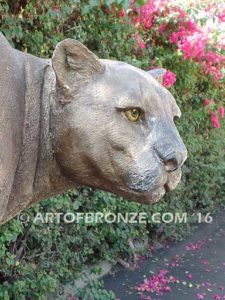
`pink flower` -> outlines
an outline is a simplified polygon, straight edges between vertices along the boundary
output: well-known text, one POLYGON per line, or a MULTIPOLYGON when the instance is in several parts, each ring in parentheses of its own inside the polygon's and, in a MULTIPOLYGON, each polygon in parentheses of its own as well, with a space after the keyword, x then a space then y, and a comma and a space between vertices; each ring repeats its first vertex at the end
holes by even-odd
POLYGON ((221 118, 225 118, 224 117, 225 110, 223 106, 220 106, 218 110, 218 112, 221 118))
POLYGON ((223 14, 218 16, 219 21, 220 23, 225 22, 225 13, 223 14))
POLYGON ((153 23, 153 17, 149 17, 146 21, 145 19, 144 25, 145 29, 150 29, 152 27, 153 23))
POLYGON ((136 40, 138 45, 140 49, 144 49, 145 48, 145 44, 142 39, 140 35, 137 33, 135 33, 134 36, 135 40, 136 40))
POLYGON ((203 105, 205 106, 209 106, 207 105, 211 104, 212 100, 211 102, 211 99, 205 98, 203 101, 203 105))
POLYGON ((165 24, 161 24, 158 29, 159 34, 162 35, 164 30, 166 27, 166 25, 165 24))
POLYGON ((193 58, 197 60, 202 59, 204 56, 206 44, 206 39, 202 38, 200 34, 199 33, 195 33, 189 36, 184 36, 181 43, 179 43, 179 48, 183 53, 185 61, 187 59, 193 58))
MULTIPOLYGON (((202 68, 205 74, 210 74, 215 81, 221 80, 224 76, 222 70, 225 66, 225 54, 219 50, 225 49, 223 34, 215 41, 210 37, 214 32, 214 27, 213 25, 215 17, 217 17, 216 21, 219 27, 221 23, 225 21, 225 5, 209 4, 205 6, 204 12, 209 20, 209 24, 200 24, 190 16, 190 14, 182 9, 179 5, 174 4, 172 0, 148 0, 138 8, 134 8, 135 16, 131 15, 132 22, 136 28, 140 27, 147 32, 150 28, 154 32, 159 23, 158 31, 160 35, 164 35, 168 42, 176 45, 178 50, 182 53, 185 60, 191 60, 199 64, 202 68), (211 48, 212 50, 207 50, 211 48)), ((145 43, 141 40, 137 43, 141 49, 147 48, 146 47, 145 43)), ((131 6, 137 1, 134 0, 130 0, 131 6)), ((158 40, 154 38, 153 44, 158 43, 158 40)))
POLYGON ((199 31, 198 26, 197 28, 197 24, 192 20, 190 18, 187 22, 187 29, 190 31, 194 32, 195 31, 199 31))
POLYGON ((215 113, 211 115, 211 124, 213 128, 220 128, 221 127, 220 123, 216 114, 215 113))
POLYGON ((213 297, 213 299, 218 299, 216 300, 221 299, 220 295, 218 294, 214 294, 213 297))
POLYGON ((123 7, 120 12, 120 16, 122 19, 125 15, 125 11, 123 7))
POLYGON ((209 51, 204 55, 204 60, 202 63, 202 64, 204 71, 212 76, 214 80, 219 80, 223 78, 223 74, 222 74, 221 70, 225 62, 225 56, 217 52, 209 51))
POLYGON ((138 42, 138 44, 139 48, 144 49, 145 47, 145 43, 142 41, 138 42))
POLYGON ((187 277, 188 279, 192 279, 193 278, 192 274, 188 274, 187 277))
POLYGON ((186 12, 180 8, 177 7, 176 9, 176 13, 177 11, 179 13, 179 17, 180 19, 184 19, 186 16, 186 12))
POLYGON ((174 84, 176 80, 176 74, 170 71, 166 71, 164 75, 163 76, 163 85, 168 88, 174 85, 174 84))

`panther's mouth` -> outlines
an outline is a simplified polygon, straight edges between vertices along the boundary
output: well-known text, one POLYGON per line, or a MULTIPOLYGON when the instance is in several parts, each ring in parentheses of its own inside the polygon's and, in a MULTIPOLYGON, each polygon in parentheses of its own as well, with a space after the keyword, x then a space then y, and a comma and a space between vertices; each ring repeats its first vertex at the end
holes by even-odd
MULTIPOLYGON (((117 195, 142 204, 152 204, 158 202, 165 194, 165 193, 175 189, 181 178, 181 170, 180 168, 175 171, 171 173, 165 173, 158 177, 154 177, 158 180, 152 180, 150 185, 148 184, 146 189, 146 185, 137 185, 133 186, 126 185, 122 185, 117 182, 117 184, 112 181, 108 181, 101 179, 101 185, 99 185, 99 181, 90 183, 87 185, 94 188, 100 188, 103 190, 109 191, 117 195)), ((80 186, 85 185, 85 182, 81 180, 78 181, 78 177, 75 177, 76 181, 80 186)))
POLYGON ((129 198, 140 203, 147 204, 158 202, 165 194, 166 193, 175 189, 177 185, 180 181, 182 172, 180 168, 178 169, 172 173, 168 173, 168 174, 165 179, 166 180, 163 180, 157 185, 149 187, 148 190, 139 188, 129 188, 129 193, 131 194, 127 197, 129 198))

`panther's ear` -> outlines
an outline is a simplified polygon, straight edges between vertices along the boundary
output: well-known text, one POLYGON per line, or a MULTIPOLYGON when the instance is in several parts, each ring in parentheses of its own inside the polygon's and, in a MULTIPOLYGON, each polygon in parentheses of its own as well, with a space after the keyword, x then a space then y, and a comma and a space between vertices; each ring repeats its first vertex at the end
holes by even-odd
POLYGON ((160 68, 156 69, 153 69, 147 72, 151 75, 151 76, 161 83, 162 83, 162 76, 166 73, 166 69, 160 68))
POLYGON ((88 50, 83 44, 76 40, 70 39, 66 39, 59 43, 58 43, 52 57, 52 66, 55 72, 56 76, 57 84, 57 88, 61 91, 63 96, 67 98, 71 97, 75 90, 76 90, 83 84, 89 81, 95 73, 104 73, 104 65, 100 61, 95 54, 88 50))

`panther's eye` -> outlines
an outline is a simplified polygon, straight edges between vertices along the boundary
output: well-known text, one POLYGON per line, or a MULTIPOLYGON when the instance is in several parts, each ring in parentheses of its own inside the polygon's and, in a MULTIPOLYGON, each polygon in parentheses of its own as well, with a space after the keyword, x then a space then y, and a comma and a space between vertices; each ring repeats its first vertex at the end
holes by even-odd
POLYGON ((136 108, 132 108, 130 109, 125 111, 125 114, 128 119, 129 120, 133 122, 137 122, 139 119, 141 115, 141 113, 140 109, 136 108))

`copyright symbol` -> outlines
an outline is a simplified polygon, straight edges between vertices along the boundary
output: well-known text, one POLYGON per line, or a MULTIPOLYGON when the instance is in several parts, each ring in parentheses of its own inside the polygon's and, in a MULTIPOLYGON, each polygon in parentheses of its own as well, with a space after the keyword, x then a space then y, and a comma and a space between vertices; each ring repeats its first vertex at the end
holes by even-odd
POLYGON ((28 223, 30 220, 30 216, 26 213, 21 213, 23 214, 19 214, 17 218, 19 222, 20 221, 22 223, 28 223))

